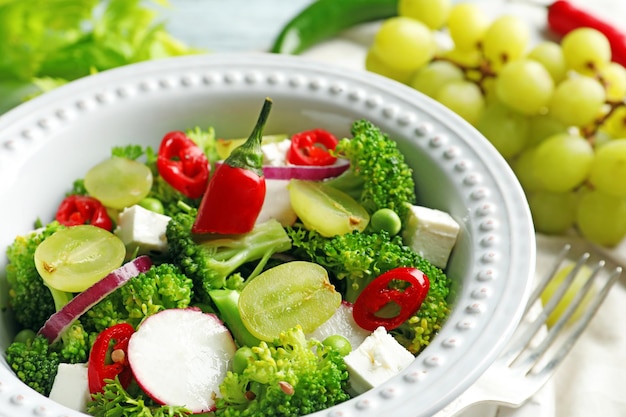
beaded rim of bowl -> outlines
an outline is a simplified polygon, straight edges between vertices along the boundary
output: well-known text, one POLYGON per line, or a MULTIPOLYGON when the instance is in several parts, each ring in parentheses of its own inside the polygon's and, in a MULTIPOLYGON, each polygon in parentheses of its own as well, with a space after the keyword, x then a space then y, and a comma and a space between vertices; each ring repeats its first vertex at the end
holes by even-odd
MULTIPOLYGON (((372 74, 348 71, 293 57, 259 54, 217 54, 169 59, 123 67, 77 81, 24 104, 0 117, 0 176, 9 173, 12 167, 27 159, 36 143, 55 138, 55 134, 86 115, 120 102, 162 97, 195 89, 239 92, 249 90, 304 96, 323 102, 327 101, 354 108, 376 124, 392 127, 408 142, 418 147, 439 164, 462 194, 467 213, 464 223, 474 239, 469 278, 458 297, 455 309, 440 333, 412 364, 388 382, 344 403, 312 415, 329 417, 374 416, 391 412, 409 416, 428 416, 455 398, 475 380, 495 357, 516 326, 530 286, 534 263, 534 236, 529 212, 520 187, 507 165, 485 139, 450 111, 406 87, 372 74), (471 347, 483 362, 476 366, 465 366, 466 374, 446 376, 446 364, 458 362, 463 350, 471 347), (440 399, 420 408, 420 395, 431 394, 431 381, 437 387, 438 382, 453 388, 447 392, 436 393, 440 399), (506 321, 498 316, 504 301, 500 297, 506 286, 512 294, 513 307, 505 307, 506 321), (481 340, 480 334, 494 327, 500 334, 493 340, 481 340)), ((5 365, 0 368, 0 404, 8 404, 11 417, 79 415, 29 390, 12 375, 5 365)))

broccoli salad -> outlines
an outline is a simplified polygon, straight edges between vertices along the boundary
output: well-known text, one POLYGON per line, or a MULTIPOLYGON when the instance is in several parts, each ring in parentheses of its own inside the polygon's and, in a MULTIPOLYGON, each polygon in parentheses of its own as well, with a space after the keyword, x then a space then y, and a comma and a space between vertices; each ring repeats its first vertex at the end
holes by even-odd
POLYGON ((444 272, 460 228, 448 213, 417 205, 413 173, 394 141, 368 120, 354 121, 350 137, 338 138, 324 129, 273 135, 263 134, 272 102, 267 98, 248 139, 219 139, 213 128, 166 132, 156 148, 131 145, 118 147, 69 187, 52 221, 37 221, 32 231, 16 237, 6 251, 10 310, 20 330, 5 352, 8 364, 26 385, 60 403, 93 416, 186 416, 197 413, 212 416, 264 416, 270 408, 276 416, 301 416, 336 405, 385 382, 406 367, 435 337, 451 311, 448 299, 450 280, 444 272))

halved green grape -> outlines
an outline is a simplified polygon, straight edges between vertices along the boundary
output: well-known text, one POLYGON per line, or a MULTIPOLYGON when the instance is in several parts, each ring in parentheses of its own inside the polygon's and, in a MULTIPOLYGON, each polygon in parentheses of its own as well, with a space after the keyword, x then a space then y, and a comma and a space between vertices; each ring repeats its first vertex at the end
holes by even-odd
POLYGON ((566 192, 572 190, 583 183, 588 177, 594 155, 594 150, 587 140, 579 136, 566 133, 551 136, 538 145, 535 151, 533 163, 543 188, 548 191, 557 192, 566 192))
POLYGON ((561 81, 566 77, 567 67, 561 46, 558 43, 550 41, 542 41, 535 45, 528 54, 527 58, 535 61, 543 65, 549 73, 556 84, 561 81))
POLYGON ((472 125, 476 125, 485 106, 485 100, 480 88, 474 83, 469 81, 461 80, 449 82, 440 89, 434 98, 462 117, 472 125))
POLYGON ((355 230, 362 231, 369 225, 370 216, 363 206, 346 193, 335 188, 320 182, 291 179, 288 186, 291 205, 300 220, 308 229, 315 230, 322 235, 327 237, 349 233, 355 230))
POLYGON ((496 80, 495 90, 497 96, 504 104, 521 113, 527 115, 534 115, 539 113, 546 109, 554 90, 554 82, 548 70, 541 64, 535 61, 527 59, 521 59, 505 63, 496 80))
POLYGON ((604 88, 598 80, 587 76, 573 76, 566 79, 557 85, 550 101, 549 107, 549 111, 552 116, 563 123, 570 126, 585 126, 593 122, 600 114, 605 102, 606 96, 604 88))
POLYGON ((406 70, 398 69, 391 67, 384 62, 376 55, 374 51, 371 48, 366 52, 365 65, 366 70, 400 82, 405 84, 409 83, 415 72, 413 69, 406 70))
POLYGON ((528 198, 529 204, 533 219, 533 223, 537 232, 549 234, 563 234, 569 230, 574 226, 576 218, 576 210, 578 198, 577 194, 573 191, 561 193, 556 193, 545 191, 537 191, 530 194, 528 198))
POLYGON ((52 288, 71 293, 82 292, 114 270, 121 266, 125 258, 126 250, 123 242, 114 234, 99 227, 88 225, 80 225, 61 229, 46 239, 37 247, 34 257, 37 270, 47 285, 52 288))
POLYGON ((576 224, 583 237, 596 244, 604 246, 611 247, 616 245, 623 240, 626 235, 626 198, 622 197, 616 197, 605 193, 599 190, 587 190, 580 195, 577 212, 576 224))
POLYGON ((596 29, 584 27, 576 29, 570 32, 562 38, 561 45, 565 60, 569 68, 581 73, 582 74, 593 75, 611 61, 611 46, 606 36, 596 29))
POLYGON ((398 5, 398 15, 412 18, 420 21, 433 30, 438 30, 446 23, 451 7, 451 0, 399 0, 398 5))
POLYGON ((409 84, 410 86, 434 99, 442 87, 451 82, 463 80, 464 76, 463 71, 457 66, 450 62, 444 61, 434 61, 416 71, 409 84))
POLYGON ((496 100, 488 102, 477 123, 476 127, 494 146, 506 159, 513 158, 523 150, 526 146, 528 141, 529 121, 527 117, 515 111, 496 100))
POLYGON ((414 71, 431 61, 435 54, 437 48, 434 36, 431 30, 424 24, 412 18, 401 16, 397 16, 388 19, 384 21, 375 36, 371 49, 377 58, 387 67, 402 71, 414 71))
POLYGON ((447 26, 449 34, 455 45, 456 49, 463 51, 477 51, 485 33, 490 25, 491 21, 479 6, 475 4, 466 2, 460 2, 451 7, 448 18, 447 26))
MULTIPOLYGON (((578 271, 571 285, 565 293, 563 297, 546 321, 548 326, 553 326, 565 312, 576 296, 582 289, 592 273, 592 269, 586 265, 582 265, 578 271)), ((553 280, 548 285, 541 295, 541 301, 546 305, 550 299, 558 290, 560 286, 567 278, 569 274, 573 271, 575 264, 571 263, 560 268, 553 280)), ((593 287, 583 298, 582 302, 577 308, 571 320, 576 320, 584 311, 593 297, 594 293, 593 287)))
POLYGON ((614 102, 623 102, 626 98, 626 68, 619 64, 612 61, 599 71, 599 75, 601 78, 606 91, 606 100, 614 102))
POLYGON ((241 292, 238 304, 242 320, 247 329, 260 340, 271 341, 275 340, 281 332, 299 325, 305 333, 311 333, 334 314, 341 304, 341 294, 330 284, 327 271, 321 266, 315 263, 300 261, 294 261, 282 264, 265 271, 246 284, 241 292))
POLYGON ((610 140, 601 146, 597 147, 591 167, 589 181, 596 189, 617 197, 626 197, 626 138, 610 140))
POLYGON ((103 205, 116 209, 122 209, 137 204, 147 196, 152 186, 153 178, 151 170, 143 163, 130 159, 118 157, 114 157, 105 160, 91 168, 86 174, 84 180, 85 187, 90 195, 101 201, 103 205))
POLYGON ((509 15, 504 15, 495 19, 486 31, 482 43, 484 54, 491 65, 493 70, 498 71, 506 63, 518 59, 524 55, 528 46, 530 38, 530 31, 527 23, 517 16, 509 15))

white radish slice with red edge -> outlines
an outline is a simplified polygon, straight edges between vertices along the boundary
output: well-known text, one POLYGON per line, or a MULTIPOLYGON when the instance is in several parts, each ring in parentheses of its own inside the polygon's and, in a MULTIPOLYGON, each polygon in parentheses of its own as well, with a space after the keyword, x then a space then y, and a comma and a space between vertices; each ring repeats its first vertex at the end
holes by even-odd
MULTIPOLYGON (((291 165, 281 166, 263 165, 263 171, 264 177, 268 179, 285 180, 294 179, 318 181, 339 176, 350 167, 350 162, 345 159, 338 159, 334 164, 325 166, 319 166, 291 165)), ((217 161, 216 166, 222 165, 224 161, 217 161)))
POLYGON ((83 314, 100 301, 134 277, 148 270, 152 267, 152 260, 147 256, 141 256, 130 261, 113 271, 84 291, 78 294, 58 311, 49 317, 38 333, 44 336, 49 340, 51 344, 57 341, 66 329, 69 327, 83 314))
POLYGON ((333 316, 321 325, 314 331, 306 336, 322 342, 327 337, 333 335, 340 335, 345 337, 351 343, 352 350, 356 350, 359 346, 371 332, 360 327, 355 321, 353 317, 353 304, 344 300, 339 307, 333 316))
POLYGON ((163 310, 147 318, 130 338, 128 349, 128 360, 136 381, 143 391, 156 402, 165 405, 184 406, 193 413, 209 412, 215 410, 215 399, 219 395, 219 387, 229 368, 229 363, 236 351, 236 346, 230 332, 218 317, 210 313, 205 313, 195 308, 163 310))

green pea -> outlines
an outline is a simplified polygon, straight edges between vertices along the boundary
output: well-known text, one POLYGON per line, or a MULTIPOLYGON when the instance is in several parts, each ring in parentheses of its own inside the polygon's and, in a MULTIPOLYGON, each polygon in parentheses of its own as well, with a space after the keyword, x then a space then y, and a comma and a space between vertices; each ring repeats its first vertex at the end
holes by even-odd
POLYGON ((352 347, 350 341, 345 337, 341 335, 332 335, 327 337, 322 341, 323 345, 328 346, 336 350, 343 356, 347 355, 352 351, 352 347))
POLYGON ((395 211, 388 208, 384 208, 378 210, 371 216, 370 223, 374 231, 386 231, 393 236, 399 233, 401 229, 402 225, 401 220, 399 216, 395 211))
POLYGON ((16 334, 14 338, 14 342, 19 343, 30 343, 36 336, 36 332, 30 329, 23 329, 16 334))
POLYGON ((241 374, 246 368, 252 359, 253 360, 255 357, 255 355, 251 348, 246 346, 243 346, 236 351, 233 357, 232 362, 232 369, 234 373, 241 374))
POLYGON ((159 214, 163 214, 164 212, 164 207, 161 201, 155 198, 147 197, 143 199, 137 204, 146 209, 154 212, 159 214))

